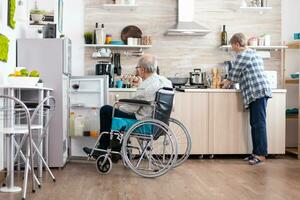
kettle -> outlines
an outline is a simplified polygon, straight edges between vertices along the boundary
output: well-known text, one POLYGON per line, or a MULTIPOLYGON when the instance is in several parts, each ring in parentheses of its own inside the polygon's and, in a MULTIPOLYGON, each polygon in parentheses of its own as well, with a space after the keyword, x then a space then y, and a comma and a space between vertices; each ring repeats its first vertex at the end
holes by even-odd
POLYGON ((206 78, 206 74, 205 72, 201 72, 201 69, 194 69, 194 71, 192 72, 190 72, 190 85, 204 85, 205 83, 206 78))

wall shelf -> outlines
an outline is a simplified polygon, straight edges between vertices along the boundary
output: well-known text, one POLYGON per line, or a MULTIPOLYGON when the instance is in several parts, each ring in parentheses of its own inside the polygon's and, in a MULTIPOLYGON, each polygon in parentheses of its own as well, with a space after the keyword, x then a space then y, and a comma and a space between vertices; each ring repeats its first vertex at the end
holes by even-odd
POLYGON ((105 45, 97 44, 85 44, 84 46, 88 48, 114 48, 129 49, 140 48, 145 49, 150 48, 153 46, 151 45, 115 45, 103 44, 105 45))
POLYGON ((132 11, 136 9, 137 7, 137 6, 135 3, 134 5, 128 4, 103 4, 103 8, 107 10, 130 10, 132 11))
MULTIPOLYGON (((259 50, 266 50, 270 51, 273 50, 277 51, 276 50, 286 49, 289 47, 287 46, 249 46, 247 47, 252 49, 259 50)), ((224 45, 219 47, 221 48, 219 49, 226 50, 230 50, 231 48, 231 46, 229 45, 224 45)))
POLYGON ((287 44, 288 48, 291 49, 300 49, 300 41, 293 41, 295 42, 291 42, 287 44))
POLYGON ((286 79, 285 82, 287 84, 299 84, 299 79, 286 79))

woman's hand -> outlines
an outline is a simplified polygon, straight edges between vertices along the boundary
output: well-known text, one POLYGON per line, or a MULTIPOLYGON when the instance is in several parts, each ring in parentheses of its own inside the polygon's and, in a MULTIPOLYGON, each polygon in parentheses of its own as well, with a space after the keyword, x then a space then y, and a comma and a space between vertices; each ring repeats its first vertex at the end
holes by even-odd
POLYGON ((221 82, 220 86, 223 88, 221 89, 229 89, 232 83, 232 81, 225 79, 221 82))

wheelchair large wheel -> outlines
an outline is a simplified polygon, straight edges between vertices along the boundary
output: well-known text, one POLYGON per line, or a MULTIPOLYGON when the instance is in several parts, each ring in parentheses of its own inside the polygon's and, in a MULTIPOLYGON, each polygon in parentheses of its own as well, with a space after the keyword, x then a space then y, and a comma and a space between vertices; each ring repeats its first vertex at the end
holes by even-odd
POLYGON ((112 163, 111 158, 105 155, 101 155, 101 157, 100 155, 96 161, 96 165, 97 171, 101 174, 107 174, 111 171, 112 167, 112 163))
POLYGON ((137 123, 130 128, 124 135, 122 148, 123 158, 129 168, 135 173, 141 176, 149 178, 157 177, 162 175, 168 172, 174 165, 176 161, 177 157, 177 142, 175 137, 171 129, 167 125, 162 122, 157 120, 152 119, 150 120, 144 120, 137 123))
POLYGON ((192 146, 191 142, 191 138, 189 132, 185 126, 179 121, 173 118, 170 118, 169 122, 169 126, 175 136, 177 140, 178 148, 178 155, 175 165, 174 163, 174 167, 176 167, 180 165, 186 160, 187 160, 190 154, 191 150, 191 146, 192 146))

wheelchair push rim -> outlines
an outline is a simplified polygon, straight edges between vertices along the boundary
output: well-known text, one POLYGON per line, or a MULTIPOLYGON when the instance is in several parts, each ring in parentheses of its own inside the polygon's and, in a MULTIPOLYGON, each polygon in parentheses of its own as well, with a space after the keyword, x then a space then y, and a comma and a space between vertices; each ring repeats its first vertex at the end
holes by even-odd
POLYGON ((177 141, 174 135, 171 130, 167 125, 160 121, 153 119, 149 120, 144 120, 137 123, 130 128, 124 135, 122 148, 123 156, 124 161, 131 170, 135 173, 143 177, 151 178, 160 176, 168 172, 174 165, 176 161, 177 157, 177 141), (152 135, 144 134, 140 131, 143 126, 152 126, 154 131, 161 133, 157 134, 153 133, 152 135), (132 149, 134 155, 128 155, 129 149, 132 149), (129 146, 127 141, 131 141, 129 146), (133 149, 132 146, 136 146, 133 149), (137 147, 140 150, 136 150, 137 147))
POLYGON ((189 132, 185 126, 179 121, 177 119, 171 118, 170 118, 169 122, 169 126, 175 136, 177 140, 178 148, 178 156, 176 162, 173 167, 177 167, 187 160, 190 154, 192 145, 191 138, 189 132))

